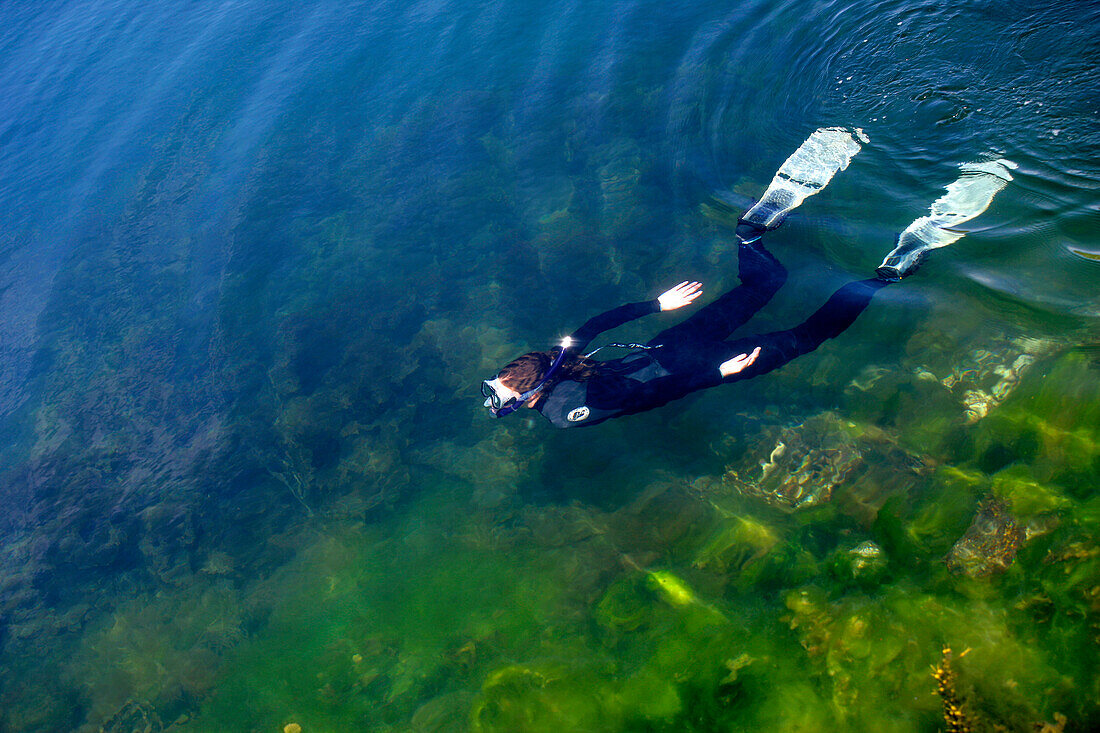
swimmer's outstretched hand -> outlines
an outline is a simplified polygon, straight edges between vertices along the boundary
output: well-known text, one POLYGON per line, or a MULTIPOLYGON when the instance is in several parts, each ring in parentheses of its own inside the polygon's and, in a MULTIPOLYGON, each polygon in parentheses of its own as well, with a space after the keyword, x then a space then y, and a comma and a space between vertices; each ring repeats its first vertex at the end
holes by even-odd
POLYGON ((673 310, 688 305, 702 294, 702 284, 698 282, 693 282, 685 281, 658 296, 661 311, 666 311, 673 310))
POLYGON ((719 370, 723 377, 727 377, 739 373, 754 363, 761 351, 761 347, 756 347, 750 354, 741 354, 730 359, 720 365, 719 370))

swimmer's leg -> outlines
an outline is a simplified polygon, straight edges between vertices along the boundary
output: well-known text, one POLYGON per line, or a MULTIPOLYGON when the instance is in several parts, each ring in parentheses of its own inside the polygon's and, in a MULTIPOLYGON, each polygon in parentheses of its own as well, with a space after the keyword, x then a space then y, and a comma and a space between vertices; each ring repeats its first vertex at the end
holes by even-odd
MULTIPOLYGON (((765 249, 758 234, 747 243, 742 239, 738 248, 740 285, 704 307, 682 323, 661 332, 650 341, 649 345, 682 343, 724 340, 737 328, 745 323, 771 299, 786 280, 787 272, 781 263, 765 249)), ((746 225, 739 225, 738 231, 750 231, 746 225)), ((756 228, 752 230, 762 234, 764 229, 756 228)))
POLYGON ((751 365, 737 374, 728 377, 725 381, 734 381, 750 378, 779 368, 799 356, 812 352, 827 340, 837 337, 849 327, 866 308, 875 294, 889 282, 876 278, 848 283, 835 292, 821 308, 801 324, 791 329, 727 342, 729 359, 736 355, 750 353, 757 347, 761 347, 761 352, 751 365))
POLYGON ((919 267, 926 251, 952 244, 966 234, 954 228, 976 217, 988 208, 994 196, 1012 180, 1009 170, 1018 166, 1005 158, 992 161, 962 164, 960 177, 946 187, 947 192, 931 205, 929 215, 918 218, 899 235, 897 245, 886 257, 876 271, 880 278, 896 281, 911 274, 919 267))
POLYGON ((769 301, 786 280, 787 271, 762 244, 762 237, 768 230, 778 227, 788 212, 825 187, 837 171, 845 169, 867 140, 862 129, 819 128, 786 160, 759 201, 740 218, 735 232, 739 243, 739 277, 741 284, 701 310, 684 322, 662 332, 650 341, 649 345, 714 341, 722 341, 747 321, 769 301))
POLYGON ((821 191, 838 171, 844 170, 868 139, 861 129, 850 130, 838 127, 818 129, 789 157, 776 173, 766 191, 757 203, 742 216, 740 221, 768 229, 777 228, 789 212, 800 205, 805 199, 821 191))

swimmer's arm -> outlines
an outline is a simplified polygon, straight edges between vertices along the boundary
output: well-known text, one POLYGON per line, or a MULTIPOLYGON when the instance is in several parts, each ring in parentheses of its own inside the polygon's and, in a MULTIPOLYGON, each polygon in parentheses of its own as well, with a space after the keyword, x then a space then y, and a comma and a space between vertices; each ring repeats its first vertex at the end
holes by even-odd
POLYGON ((570 335, 571 343, 570 350, 574 353, 583 353, 592 340, 601 333, 615 328, 625 323, 652 313, 659 312, 660 306, 657 298, 653 300, 623 305, 591 318, 570 335))
POLYGON ((628 322, 653 313, 675 309, 688 305, 702 294, 702 285, 697 282, 686 281, 665 292, 653 300, 623 305, 594 317, 588 321, 570 335, 572 341, 571 350, 575 353, 581 353, 596 336, 605 331, 611 330, 628 322))
POLYGON ((667 311, 677 309, 688 305, 696 299, 702 294, 702 284, 698 282, 689 281, 685 281, 663 293, 657 298, 661 311, 667 311))
POLYGON ((724 362, 719 367, 719 371, 722 377, 725 378, 732 376, 741 372, 750 366, 755 362, 761 351, 761 347, 757 346, 751 353, 743 353, 724 362))

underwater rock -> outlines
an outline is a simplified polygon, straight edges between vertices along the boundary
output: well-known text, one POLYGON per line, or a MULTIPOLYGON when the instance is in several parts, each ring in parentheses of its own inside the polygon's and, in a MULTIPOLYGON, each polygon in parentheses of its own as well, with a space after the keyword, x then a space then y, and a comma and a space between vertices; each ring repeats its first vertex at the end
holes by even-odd
POLYGON ((806 508, 829 501, 835 487, 845 481, 864 462, 855 442, 833 414, 827 413, 810 419, 801 425, 781 428, 773 439, 764 438, 756 450, 751 450, 740 471, 731 465, 723 477, 723 482, 732 485, 742 494, 761 498, 773 505, 788 509, 806 508))
POLYGON ((871 541, 865 541, 854 547, 837 551, 832 560, 832 566, 833 574, 839 579, 846 582, 853 582, 866 587, 881 582, 887 570, 887 559, 881 548, 875 543, 871 541))
POLYGON ((906 346, 908 369, 868 364, 845 387, 844 413, 862 421, 899 426, 899 440, 906 446, 938 456, 952 456, 963 450, 970 435, 966 428, 984 421, 1015 393, 1034 364, 1057 351, 1060 344, 1050 340, 982 334, 979 347, 973 347, 974 333, 956 333, 961 326, 954 324, 945 329, 927 329, 914 334, 906 346))
POLYGON ((799 425, 764 427, 758 442, 747 450, 738 463, 727 467, 721 483, 744 495, 761 498, 771 505, 787 510, 799 510, 828 502, 838 487, 846 485, 850 504, 857 513, 872 516, 889 496, 906 490, 930 469, 928 462, 898 447, 891 437, 879 429, 842 420, 834 413, 826 412, 809 418, 799 425))
POLYGON ((99 728, 100 733, 161 733, 165 727, 151 704, 144 702, 129 700, 99 728))
POLYGON ((865 541, 848 552, 854 559, 859 568, 864 568, 877 562, 882 558, 882 551, 873 541, 865 541))
POLYGON ((957 541, 948 554, 947 565, 951 571, 975 577, 981 577, 1005 571, 1013 561, 1019 548, 1026 539, 1026 531, 1008 511, 1003 502, 993 499, 982 503, 971 525, 961 539, 957 541))
POLYGON ((960 398, 966 424, 973 424, 983 419, 995 408, 1004 402, 1019 385, 1023 376, 1038 359, 1052 352, 1058 347, 1056 343, 1046 340, 1020 337, 995 339, 979 348, 972 349, 961 359, 957 359, 945 375, 941 370, 928 366, 921 366, 916 369, 917 379, 937 381, 960 398))

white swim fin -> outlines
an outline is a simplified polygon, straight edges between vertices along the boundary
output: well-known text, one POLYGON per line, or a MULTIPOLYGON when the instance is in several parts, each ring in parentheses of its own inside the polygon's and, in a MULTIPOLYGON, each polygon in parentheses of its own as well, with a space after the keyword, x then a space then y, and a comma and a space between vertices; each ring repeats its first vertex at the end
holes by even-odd
POLYGON ((757 203, 742 216, 740 220, 768 229, 778 227, 788 213, 799 205, 807 198, 821 191, 830 181, 835 173, 846 168, 852 159, 869 140, 861 128, 850 129, 839 127, 817 129, 786 161, 775 174, 767 190, 757 203))
POLYGON ((1018 168, 1016 163, 1006 159, 998 159, 994 161, 966 163, 959 166, 962 172, 957 180, 946 186, 947 193, 931 205, 929 215, 916 219, 899 236, 897 244, 875 271, 882 280, 897 281, 912 273, 919 265, 926 251, 950 245, 966 234, 954 228, 974 218, 987 209, 995 195, 1005 188, 1012 178, 1009 170, 1018 168))

